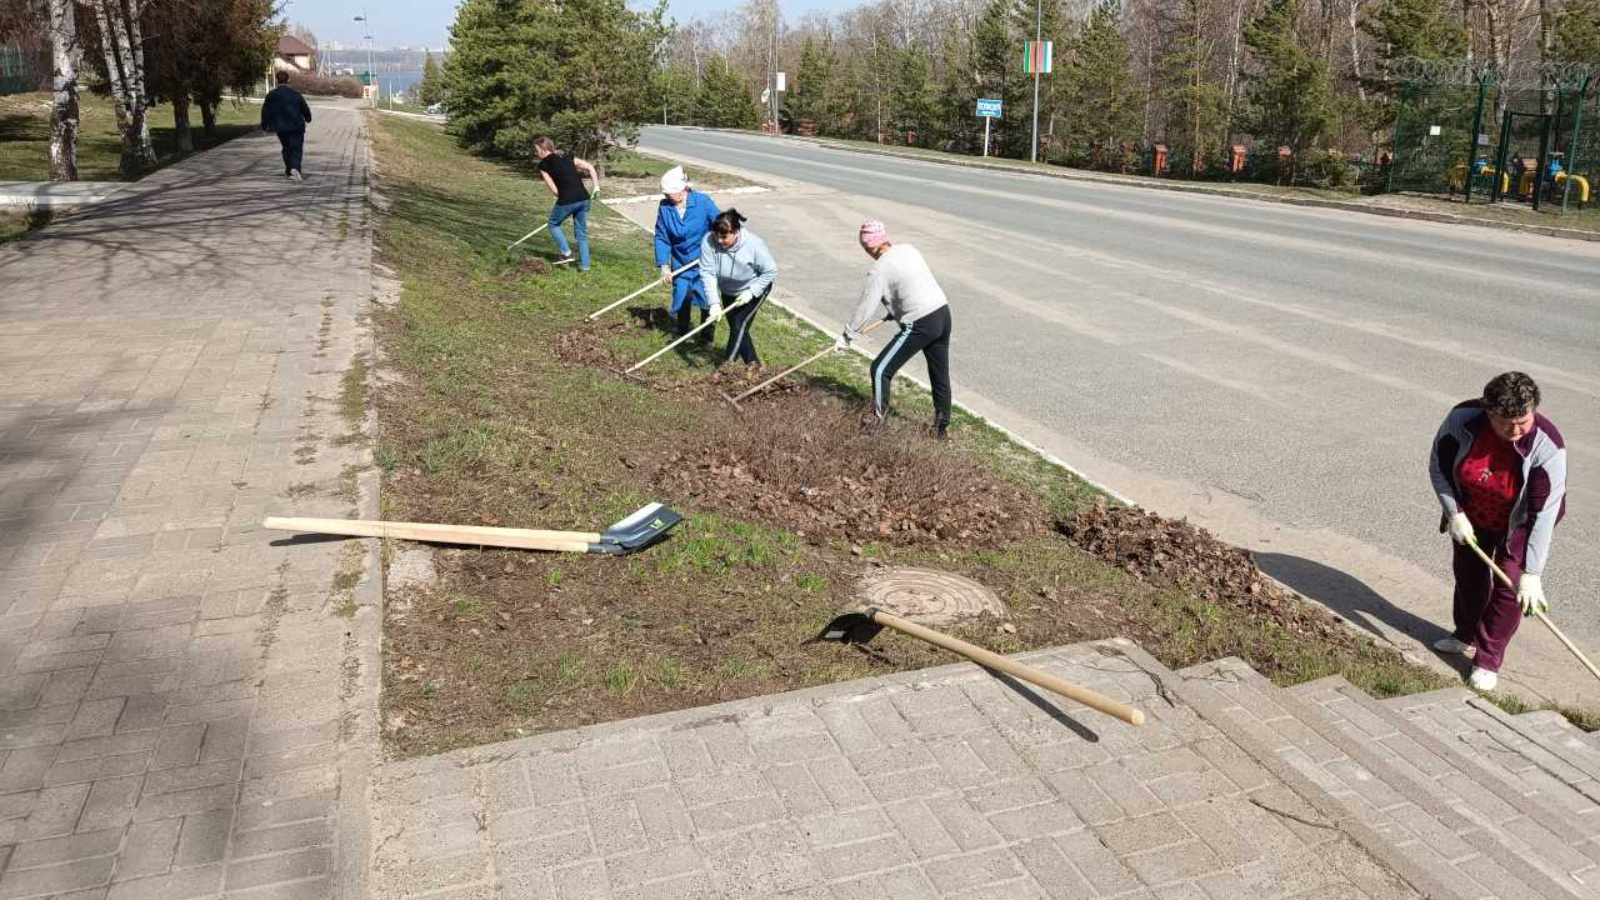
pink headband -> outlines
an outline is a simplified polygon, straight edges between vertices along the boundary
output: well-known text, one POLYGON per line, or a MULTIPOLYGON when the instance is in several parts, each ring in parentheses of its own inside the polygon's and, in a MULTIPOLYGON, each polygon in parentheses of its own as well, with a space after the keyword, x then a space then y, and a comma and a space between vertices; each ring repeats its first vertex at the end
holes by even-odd
POLYGON ((859 239, 862 246, 867 249, 872 249, 888 241, 885 224, 877 220, 868 220, 860 226, 859 239))

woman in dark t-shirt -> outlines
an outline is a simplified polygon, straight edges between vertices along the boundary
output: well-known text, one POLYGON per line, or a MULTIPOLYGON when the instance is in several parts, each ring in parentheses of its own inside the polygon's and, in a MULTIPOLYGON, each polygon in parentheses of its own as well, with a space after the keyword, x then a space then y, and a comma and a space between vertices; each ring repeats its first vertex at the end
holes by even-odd
POLYGON ((567 217, 573 219, 580 271, 588 271, 590 264, 590 252, 587 237, 587 217, 592 196, 584 187, 580 170, 588 174, 598 192, 600 181, 597 169, 587 161, 558 152, 552 140, 547 137, 539 137, 533 144, 542 178, 556 199, 549 215, 549 228, 561 258, 557 265, 572 261, 572 251, 562 227, 567 217))

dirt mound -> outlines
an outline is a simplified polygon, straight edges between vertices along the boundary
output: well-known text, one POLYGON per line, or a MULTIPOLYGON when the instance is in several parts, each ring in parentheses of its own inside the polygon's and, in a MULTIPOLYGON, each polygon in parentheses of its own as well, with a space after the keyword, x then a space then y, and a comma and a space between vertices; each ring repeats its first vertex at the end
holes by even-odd
MULTIPOLYGON (((715 371, 704 383, 712 395, 722 394, 737 396, 782 372, 783 368, 766 366, 746 366, 737 364, 723 366, 715 371)), ((805 385, 796 376, 778 381, 766 387, 759 393, 741 402, 751 402, 775 397, 801 394, 805 385)))
POLYGON ((977 463, 945 449, 924 435, 920 427, 898 421, 864 428, 860 412, 837 400, 797 392, 742 415, 731 412, 708 423, 701 446, 682 447, 659 463, 653 479, 664 489, 702 505, 788 527, 806 535, 909 544, 940 542, 989 547, 1040 532, 1046 520, 1038 501, 985 472, 977 463))
POLYGON ((520 260, 517 265, 518 270, 524 274, 546 275, 553 271, 553 267, 546 260, 535 257, 528 257, 520 260))
POLYGON ((1263 575, 1248 552, 1216 539, 1210 533, 1183 520, 1172 520, 1135 508, 1111 508, 1101 504, 1068 520, 1058 520, 1056 529, 1083 550, 1143 579, 1185 584, 1210 602, 1268 616, 1295 633, 1310 636, 1333 636, 1342 630, 1330 613, 1287 593, 1263 575))
POLYGON ((633 363, 621 360, 608 344, 608 335, 627 330, 629 326, 623 321, 613 320, 606 324, 586 323, 557 334, 554 350, 556 356, 563 361, 572 364, 592 366, 614 370, 624 369, 633 363))

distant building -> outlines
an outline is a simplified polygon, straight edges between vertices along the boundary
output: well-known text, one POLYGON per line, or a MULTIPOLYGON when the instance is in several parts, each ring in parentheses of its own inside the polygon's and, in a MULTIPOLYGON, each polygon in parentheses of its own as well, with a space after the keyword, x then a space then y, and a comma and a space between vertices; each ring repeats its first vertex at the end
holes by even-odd
POLYGON ((273 70, 304 73, 313 71, 313 56, 316 50, 292 35, 285 35, 279 39, 273 63, 273 70))

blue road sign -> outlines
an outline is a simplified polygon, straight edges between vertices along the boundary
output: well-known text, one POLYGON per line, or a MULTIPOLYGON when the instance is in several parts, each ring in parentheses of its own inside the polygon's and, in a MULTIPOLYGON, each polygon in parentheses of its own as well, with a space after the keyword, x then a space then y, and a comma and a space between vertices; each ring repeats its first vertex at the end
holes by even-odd
POLYGON ((977 99, 977 116, 988 118, 997 118, 1002 117, 1002 100, 998 99, 977 99))

